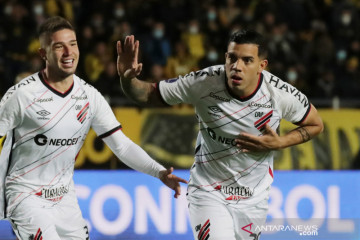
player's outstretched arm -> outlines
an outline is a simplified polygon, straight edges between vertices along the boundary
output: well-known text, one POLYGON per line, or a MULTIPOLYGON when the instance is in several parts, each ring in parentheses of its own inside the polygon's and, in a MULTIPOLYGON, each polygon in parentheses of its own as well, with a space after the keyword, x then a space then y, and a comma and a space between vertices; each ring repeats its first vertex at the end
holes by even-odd
POLYGON ((165 106, 161 98, 156 89, 156 84, 142 81, 137 78, 142 70, 142 63, 138 62, 139 45, 139 41, 135 39, 133 35, 126 37, 123 44, 119 40, 117 43, 117 70, 120 77, 120 83, 125 95, 139 104, 144 105, 161 106, 165 106))
POLYGON ((311 109, 309 114, 305 120, 296 128, 292 130, 283 136, 280 136, 266 124, 264 132, 262 136, 256 136, 246 133, 241 133, 235 141, 237 143, 237 147, 241 148, 243 152, 277 150, 281 149, 306 142, 310 140, 319 134, 323 131, 323 122, 316 109, 312 104, 311 109))
POLYGON ((118 158, 120 160, 128 166, 133 169, 138 171, 160 179, 164 184, 175 191, 174 197, 176 198, 181 194, 180 187, 180 182, 187 183, 187 181, 173 174, 173 168, 167 169, 150 157, 141 147, 136 144, 125 135, 122 131, 116 131, 110 135, 102 138, 102 139, 109 147, 118 158))
POLYGON ((173 170, 173 167, 169 168, 170 169, 160 171, 159 176, 160 180, 167 186, 175 191, 174 197, 177 198, 181 193, 181 188, 179 182, 186 183, 186 184, 189 183, 185 180, 172 174, 173 170))

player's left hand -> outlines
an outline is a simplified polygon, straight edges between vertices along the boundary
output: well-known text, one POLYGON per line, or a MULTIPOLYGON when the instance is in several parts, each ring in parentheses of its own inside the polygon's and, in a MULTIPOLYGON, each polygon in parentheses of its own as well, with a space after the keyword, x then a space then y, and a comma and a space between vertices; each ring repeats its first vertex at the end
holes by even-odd
POLYGON ((263 151, 276 150, 281 148, 281 139, 279 135, 267 124, 266 123, 263 135, 259 136, 252 135, 247 133, 241 133, 235 140, 237 148, 238 146, 242 151, 243 152, 259 152, 263 151))
POLYGON ((161 181, 170 188, 174 190, 175 192, 174 197, 177 198, 181 193, 181 188, 179 182, 186 183, 186 184, 189 183, 185 180, 172 174, 173 170, 173 167, 169 168, 170 169, 160 171, 159 176, 161 181))

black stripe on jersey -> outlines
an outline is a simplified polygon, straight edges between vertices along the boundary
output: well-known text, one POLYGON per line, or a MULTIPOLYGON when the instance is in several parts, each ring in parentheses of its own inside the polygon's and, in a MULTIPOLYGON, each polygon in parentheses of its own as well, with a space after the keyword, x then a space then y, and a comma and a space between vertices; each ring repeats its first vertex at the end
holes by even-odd
POLYGON ((201 148, 201 144, 197 146, 196 145, 195 154, 197 154, 197 153, 201 148))
POLYGON ((64 98, 65 97, 72 91, 74 86, 74 81, 71 86, 66 92, 62 93, 58 91, 49 85, 49 84, 44 78, 42 74, 43 71, 40 71, 38 74, 39 77, 42 83, 51 91, 55 94, 59 96, 64 98))
POLYGON ((294 123, 295 125, 299 125, 306 119, 310 112, 311 108, 311 104, 309 104, 308 108, 302 119, 298 122, 294 123))
POLYGON ((159 81, 155 86, 156 86, 156 94, 158 94, 160 98, 161 102, 167 106, 172 106, 166 102, 163 98, 160 92, 160 91, 159 87, 160 83, 159 81))
POLYGON ((102 139, 103 138, 107 137, 111 135, 115 132, 121 129, 122 128, 120 124, 119 126, 118 126, 107 132, 98 136, 98 137, 102 139))
POLYGON ((233 94, 229 86, 228 87, 227 77, 225 73, 225 82, 226 88, 229 94, 234 98, 242 102, 246 101, 252 98, 258 91, 261 87, 263 80, 263 74, 261 73, 259 77, 258 84, 256 88, 253 93, 252 92, 249 96, 243 97, 235 96, 237 95, 233 94))
MULTIPOLYGON (((246 117, 259 109, 260 108, 257 108, 252 111, 236 119, 234 119, 228 122, 218 126, 212 127, 209 128, 214 129, 220 128, 235 121, 239 121, 241 119, 246 117)), ((206 128, 201 128, 200 130, 202 131, 208 129, 206 128)), ((267 103, 271 101, 271 100, 266 101, 268 102, 264 102, 267 103)), ((227 117, 231 116, 229 115, 225 116, 227 117)))

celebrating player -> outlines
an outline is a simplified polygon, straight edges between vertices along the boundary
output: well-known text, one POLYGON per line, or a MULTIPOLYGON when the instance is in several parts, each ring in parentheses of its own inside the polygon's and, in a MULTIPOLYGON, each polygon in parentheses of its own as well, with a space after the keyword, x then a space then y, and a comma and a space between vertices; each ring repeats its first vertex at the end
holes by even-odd
POLYGON ((166 169, 151 158, 142 149, 123 134, 121 127, 110 107, 103 97, 97 90, 74 74, 78 64, 79 52, 75 32, 71 24, 66 20, 60 17, 53 17, 46 20, 40 27, 39 36, 41 47, 38 51, 46 64, 45 69, 26 78, 9 89, 0 103, 0 136, 7 136, 0 157, 0 215, 9 219, 18 238, 23 239, 88 239, 88 231, 86 222, 83 218, 78 205, 73 183, 74 163, 87 134, 91 127, 123 162, 132 168, 158 178, 175 191, 175 198, 180 194, 180 182, 187 182, 172 174, 173 168, 166 169))
POLYGON ((195 161, 192 167, 187 195, 191 224, 195 239, 224 239, 228 240, 239 239, 258 239, 260 234, 256 227, 265 223, 268 206, 269 191, 273 178, 273 159, 274 151, 305 142, 317 135, 323 130, 323 123, 315 108, 308 100, 306 96, 295 88, 264 69, 267 65, 265 43, 262 35, 250 30, 242 30, 231 35, 225 55, 225 65, 211 66, 202 70, 153 84, 136 79, 142 69, 142 64, 138 62, 139 41, 135 41, 134 36, 127 36, 123 44, 118 40, 117 47, 118 57, 117 62, 121 85, 126 95, 140 104, 161 106, 185 103, 193 105, 199 124, 199 129, 195 153, 195 161), (282 137, 277 134, 281 118, 299 126, 282 137))

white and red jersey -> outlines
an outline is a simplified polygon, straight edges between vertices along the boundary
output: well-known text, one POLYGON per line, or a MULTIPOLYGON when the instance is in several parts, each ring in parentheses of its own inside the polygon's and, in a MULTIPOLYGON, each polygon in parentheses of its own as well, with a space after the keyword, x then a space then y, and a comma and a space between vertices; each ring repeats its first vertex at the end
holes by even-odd
POLYGON ((191 203, 194 195, 205 191, 226 204, 230 204, 234 206, 251 203, 270 186, 273 180, 273 151, 245 153, 235 146, 235 138, 243 132, 261 136, 263 127, 267 124, 276 131, 279 127, 280 120, 284 119, 293 123, 301 123, 309 113, 311 106, 306 96, 291 85, 266 71, 261 72, 256 90, 248 97, 240 98, 233 95, 228 89, 226 73, 223 65, 210 67, 184 76, 159 82, 158 87, 163 100, 168 104, 186 103, 194 106, 199 125, 199 130, 195 153, 195 162, 191 169, 191 178, 189 183, 188 198, 191 203))
POLYGON ((3 217, 4 191, 4 187, 7 203, 7 217, 11 214, 12 210, 24 199, 31 195, 35 195, 48 200, 57 201, 73 188, 73 180, 74 163, 91 126, 97 134, 104 137, 110 135, 121 127, 107 102, 97 90, 78 77, 74 75, 73 85, 65 93, 61 93, 52 88, 43 78, 40 72, 27 77, 9 89, 0 103, 0 136, 7 136, 0 157, 0 218, 3 217))

